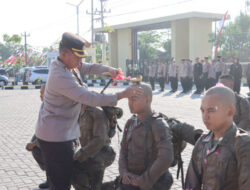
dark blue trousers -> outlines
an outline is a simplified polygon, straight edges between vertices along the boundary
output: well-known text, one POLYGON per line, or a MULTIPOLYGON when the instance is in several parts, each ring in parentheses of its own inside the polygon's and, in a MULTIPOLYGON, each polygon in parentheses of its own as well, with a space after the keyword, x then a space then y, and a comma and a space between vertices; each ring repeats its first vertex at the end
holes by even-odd
POLYGON ((50 186, 50 190, 70 190, 71 185, 71 181, 73 170, 73 158, 74 150, 73 141, 59 142, 49 142, 38 139, 39 144, 44 158, 46 173, 47 174, 50 186))

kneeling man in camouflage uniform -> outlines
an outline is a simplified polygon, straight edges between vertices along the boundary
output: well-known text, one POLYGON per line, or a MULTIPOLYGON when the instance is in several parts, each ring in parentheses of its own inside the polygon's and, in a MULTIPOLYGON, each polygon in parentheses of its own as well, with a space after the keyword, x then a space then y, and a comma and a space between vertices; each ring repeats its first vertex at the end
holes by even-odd
POLYGON ((153 112, 151 108, 152 96, 152 90, 149 85, 142 83, 137 86, 143 89, 143 96, 129 98, 129 107, 132 114, 136 114, 129 119, 126 124, 124 130, 123 138, 121 143, 121 147, 119 161, 119 172, 122 179, 122 183, 120 187, 123 190, 147 190, 151 189, 156 190, 164 189, 165 190, 170 189, 173 182, 172 177, 168 170, 173 160, 173 152, 172 137, 167 123, 162 117, 158 117, 159 114, 153 112))
POLYGON ((84 189, 100 190, 101 188, 104 172, 105 168, 109 166, 113 163, 116 154, 113 149, 110 145, 111 140, 109 139, 115 134, 112 132, 116 126, 116 119, 121 116, 122 109, 115 107, 106 107, 102 108, 96 107, 88 107, 80 114, 79 120, 79 124, 81 133, 80 141, 81 149, 76 152, 74 156, 75 161, 74 165, 74 169, 72 183, 76 190, 86 190, 84 189))
POLYGON ((210 132, 203 134, 199 140, 197 141, 193 151, 186 178, 185 186, 185 190, 249 190, 250 186, 250 136, 239 128, 233 123, 233 119, 235 112, 235 94, 230 88, 217 86, 209 89, 205 94, 202 100, 201 106, 202 118, 205 125, 210 132))

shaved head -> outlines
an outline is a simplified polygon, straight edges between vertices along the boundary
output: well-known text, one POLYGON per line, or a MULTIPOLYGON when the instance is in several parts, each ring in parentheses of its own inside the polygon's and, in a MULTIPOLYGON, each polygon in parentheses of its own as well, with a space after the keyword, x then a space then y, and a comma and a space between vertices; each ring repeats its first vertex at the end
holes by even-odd
POLYGON ((132 86, 136 88, 141 88, 143 92, 143 94, 139 96, 133 96, 128 99, 128 102, 131 113, 135 114, 139 114, 145 113, 147 114, 151 112, 152 95, 152 91, 151 86, 145 83, 140 83, 132 86))
POLYGON ((235 104, 236 100, 234 92, 229 88, 224 86, 216 86, 211 88, 207 91, 202 99, 201 106, 202 117, 203 121, 207 128, 208 129, 214 132, 214 139, 218 139, 224 135, 226 130, 233 124, 233 117, 235 113, 235 104))
POLYGON ((147 97, 151 97, 150 98, 152 102, 152 89, 150 85, 145 83, 141 83, 137 85, 138 87, 143 89, 143 95, 147 97))
POLYGON ((230 106, 234 106, 235 108, 236 101, 234 92, 229 88, 224 86, 216 86, 211 88, 207 91, 206 92, 204 98, 207 96, 214 95, 216 95, 217 98, 219 102, 220 102, 225 105, 230 106))

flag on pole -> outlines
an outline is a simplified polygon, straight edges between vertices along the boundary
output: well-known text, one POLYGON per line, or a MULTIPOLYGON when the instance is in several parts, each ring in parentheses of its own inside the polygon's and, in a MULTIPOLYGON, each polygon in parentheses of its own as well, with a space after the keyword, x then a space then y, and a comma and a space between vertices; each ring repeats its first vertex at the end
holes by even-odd
POLYGON ((28 64, 31 65, 33 61, 33 58, 31 58, 28 64))
POLYGON ((222 32, 224 28, 224 24, 227 17, 228 11, 226 11, 226 12, 221 20, 219 24, 219 32, 217 40, 216 38, 215 41, 216 43, 214 45, 212 51, 212 55, 214 59, 216 57, 219 45, 219 40, 220 42, 222 32))
POLYGON ((16 56, 14 54, 12 58, 8 64, 9 65, 13 64, 16 58, 16 56))
POLYGON ((4 61, 4 65, 5 64, 10 62, 11 59, 12 61, 13 55, 12 55, 4 61))
POLYGON ((46 59, 45 59, 41 62, 40 66, 41 66, 45 63, 46 59))
POLYGON ((15 65, 17 61, 17 59, 15 59, 12 63, 12 65, 15 65))

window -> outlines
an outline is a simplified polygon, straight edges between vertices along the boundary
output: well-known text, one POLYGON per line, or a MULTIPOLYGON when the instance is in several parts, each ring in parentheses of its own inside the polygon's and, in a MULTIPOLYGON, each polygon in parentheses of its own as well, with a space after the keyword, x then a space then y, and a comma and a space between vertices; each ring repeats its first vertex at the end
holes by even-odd
POLYGON ((3 69, 0 69, 0 75, 6 75, 7 72, 3 69))
POLYGON ((36 70, 32 71, 35 73, 42 74, 48 74, 48 69, 38 69, 40 70, 36 70))

